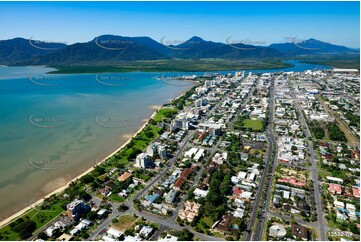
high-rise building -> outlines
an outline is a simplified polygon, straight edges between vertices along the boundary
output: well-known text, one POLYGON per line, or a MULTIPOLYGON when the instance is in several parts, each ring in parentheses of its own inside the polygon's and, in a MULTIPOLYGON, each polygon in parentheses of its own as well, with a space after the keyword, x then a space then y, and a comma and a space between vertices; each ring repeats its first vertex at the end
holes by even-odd
POLYGON ((150 155, 145 153, 143 153, 139 154, 136 158, 136 162, 135 166, 141 168, 149 168, 153 166, 154 164, 154 163, 151 159, 150 155))

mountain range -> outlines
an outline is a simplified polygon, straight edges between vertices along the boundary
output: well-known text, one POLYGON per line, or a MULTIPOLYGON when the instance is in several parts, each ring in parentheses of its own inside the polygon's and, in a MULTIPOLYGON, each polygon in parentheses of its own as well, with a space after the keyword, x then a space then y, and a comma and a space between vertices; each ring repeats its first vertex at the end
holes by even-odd
POLYGON ((208 58, 231 59, 237 60, 241 59, 280 58, 288 58, 300 55, 339 54, 341 53, 350 54, 356 54, 360 51, 343 46, 334 45, 314 39, 310 39, 303 41, 292 39, 288 42, 284 43, 277 43, 266 46, 258 46, 241 43, 224 43, 207 41, 199 37, 195 36, 184 42, 175 44, 170 44, 163 38, 158 42, 149 37, 129 37, 110 35, 101 35, 88 42, 68 45, 61 43, 48 42, 30 39, 18 38, 0 41, 0 64, 5 65, 67 65, 88 64, 107 65, 127 61, 172 59, 195 59, 208 58))

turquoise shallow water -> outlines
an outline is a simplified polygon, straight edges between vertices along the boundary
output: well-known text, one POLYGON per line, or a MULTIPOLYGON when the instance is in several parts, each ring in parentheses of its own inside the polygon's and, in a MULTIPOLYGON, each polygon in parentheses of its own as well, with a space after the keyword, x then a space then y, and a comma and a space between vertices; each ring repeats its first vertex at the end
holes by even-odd
MULTIPOLYGON (((6 217, 65 183, 95 164, 99 160, 109 154, 126 141, 126 135, 133 134, 153 112, 150 105, 162 105, 170 99, 178 96, 190 87, 187 83, 171 81, 170 85, 151 77, 160 76, 160 73, 126 73, 108 74, 44 75, 51 68, 39 67, 0 67, 0 181, 0 220, 6 217)), ((301 71, 306 69, 323 68, 323 66, 307 65, 296 62, 296 66, 285 71, 301 71)), ((194 73, 168 73, 167 76, 171 76, 194 73)), ((263 72, 272 70, 260 70, 251 72, 263 72)))
POLYGON ((181 94, 188 87, 168 85, 160 81, 154 80, 149 73, 107 74, 97 75, 97 80, 93 74, 75 75, 52 75, 34 74, 48 71, 43 68, 10 68, 0 68, 0 100, 1 104, 0 137, 0 149, 1 153, 0 162, 0 218, 3 218, 36 198, 49 192, 94 165, 97 159, 101 159, 121 145, 126 139, 124 135, 134 133, 152 113, 151 105, 160 105, 181 94))

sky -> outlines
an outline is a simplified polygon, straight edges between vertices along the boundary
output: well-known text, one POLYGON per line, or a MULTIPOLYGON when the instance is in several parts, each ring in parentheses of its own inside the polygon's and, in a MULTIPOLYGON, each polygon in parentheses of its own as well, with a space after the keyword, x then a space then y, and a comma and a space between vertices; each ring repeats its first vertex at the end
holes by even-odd
POLYGON ((0 39, 9 39, 17 37, 30 38, 45 41, 63 42, 69 44, 77 42, 87 42, 102 34, 111 34, 125 36, 148 36, 159 42, 176 43, 185 41, 193 36, 198 36, 206 40, 221 42, 240 42, 258 45, 268 45, 274 43, 285 42, 291 38, 302 40, 313 38, 326 42, 356 48, 360 48, 360 2, 353 2, 85 2, 0 2, 0 39))

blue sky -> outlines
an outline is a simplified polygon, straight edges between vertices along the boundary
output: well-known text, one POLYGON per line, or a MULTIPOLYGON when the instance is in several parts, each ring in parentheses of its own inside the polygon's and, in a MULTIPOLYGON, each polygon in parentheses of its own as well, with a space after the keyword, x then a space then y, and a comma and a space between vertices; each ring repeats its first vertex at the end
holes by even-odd
POLYGON ((77 42, 86 42, 102 34, 111 34, 127 36, 148 36, 158 41, 164 38, 167 42, 184 41, 195 35, 212 41, 225 42, 231 36, 231 41, 241 41, 256 44, 268 45, 277 42, 285 42, 287 37, 296 37, 301 40, 307 39, 312 37, 326 42, 358 48, 360 40, 360 7, 359 2, 87 2, 0 2, 0 39, 7 39, 17 37, 32 38, 41 40, 66 42, 69 44, 77 42))

